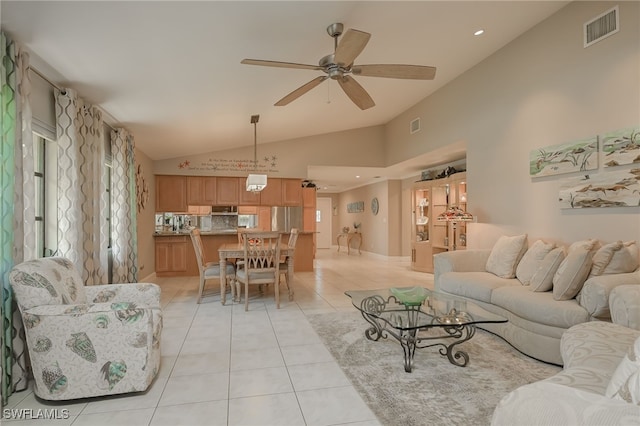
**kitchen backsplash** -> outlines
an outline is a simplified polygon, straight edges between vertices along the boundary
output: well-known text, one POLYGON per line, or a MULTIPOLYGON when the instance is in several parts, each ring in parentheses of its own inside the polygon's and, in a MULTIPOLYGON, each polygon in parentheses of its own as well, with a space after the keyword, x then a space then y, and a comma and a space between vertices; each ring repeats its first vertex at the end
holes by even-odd
POLYGON ((156 232, 173 232, 186 231, 192 227, 196 227, 203 231, 235 229, 238 227, 238 215, 196 215, 165 213, 157 213, 155 216, 155 228, 156 232))

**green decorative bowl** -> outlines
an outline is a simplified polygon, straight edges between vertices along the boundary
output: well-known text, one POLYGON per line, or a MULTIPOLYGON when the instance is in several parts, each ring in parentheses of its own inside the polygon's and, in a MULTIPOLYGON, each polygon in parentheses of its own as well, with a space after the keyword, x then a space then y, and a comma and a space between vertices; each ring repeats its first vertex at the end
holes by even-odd
POLYGON ((421 287, 413 287, 411 288, 390 288, 391 294, 401 303, 407 306, 417 306, 421 305, 428 296, 428 292, 425 288, 421 287))

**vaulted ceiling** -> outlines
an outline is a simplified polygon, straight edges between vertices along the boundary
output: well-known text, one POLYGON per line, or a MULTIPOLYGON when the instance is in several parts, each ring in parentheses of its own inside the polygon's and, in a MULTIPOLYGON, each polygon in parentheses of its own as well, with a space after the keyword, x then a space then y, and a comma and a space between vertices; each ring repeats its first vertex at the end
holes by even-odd
POLYGON ((401 113, 476 64, 568 3, 549 1, 239 1, 1 1, 2 28, 33 52, 32 64, 58 84, 74 87, 89 101, 100 105, 114 120, 133 131, 138 148, 155 160, 253 145, 253 128, 249 122, 251 114, 260 114, 259 144, 387 123, 401 113), (334 22, 373 34, 363 52, 357 57, 356 64, 397 63, 436 66, 435 80, 422 81, 353 76, 371 94, 376 106, 363 111, 353 104, 334 80, 328 80, 288 105, 277 108, 274 103, 298 87, 323 74, 319 71, 241 65, 242 58, 264 59, 316 65, 323 56, 333 52, 334 42, 325 29, 334 22), (472 34, 479 29, 486 30, 480 37, 472 34))

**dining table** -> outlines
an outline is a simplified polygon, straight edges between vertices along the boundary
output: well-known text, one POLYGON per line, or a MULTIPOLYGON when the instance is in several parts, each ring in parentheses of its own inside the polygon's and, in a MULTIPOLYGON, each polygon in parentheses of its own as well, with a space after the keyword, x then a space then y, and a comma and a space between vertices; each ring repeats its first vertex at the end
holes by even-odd
MULTIPOLYGON (((227 261, 238 259, 244 259, 244 246, 240 243, 227 243, 221 245, 218 250, 219 255, 220 275, 220 279, 221 289, 224 289, 226 285, 226 265, 227 261)), ((294 254, 295 248, 291 248, 286 243, 280 243, 280 257, 286 259, 288 276, 293 278, 294 268, 294 254)), ((287 282, 287 284, 289 295, 289 300, 293 300, 294 292, 292 282, 287 282)), ((239 294, 235 296, 239 299, 239 294)), ((293 281, 291 278, 289 281, 293 281)))

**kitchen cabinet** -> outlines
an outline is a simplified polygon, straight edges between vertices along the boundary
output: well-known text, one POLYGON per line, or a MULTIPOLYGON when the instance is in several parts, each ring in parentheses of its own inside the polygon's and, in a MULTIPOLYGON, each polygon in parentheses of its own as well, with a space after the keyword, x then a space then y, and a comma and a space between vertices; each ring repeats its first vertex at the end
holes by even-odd
POLYGON ((164 237, 160 240, 156 240, 155 247, 155 255, 156 273, 183 273, 187 271, 187 236, 176 236, 174 237, 164 237))
POLYGON ((282 206, 282 193, 281 178, 268 178, 267 185, 260 193, 260 205, 265 206, 282 206))
POLYGON ((302 188, 300 179, 281 179, 282 201, 282 205, 287 206, 300 206, 302 203, 302 188))
POLYGON ((243 215, 257 215, 258 213, 258 207, 256 206, 239 206, 238 209, 238 214, 243 215))
POLYGON ((271 231, 271 207, 261 206, 257 208, 258 220, 258 229, 262 231, 271 231))
POLYGON ((188 214, 192 215, 203 216, 210 215, 212 210, 211 206, 189 205, 188 206, 188 214))
POLYGON ((194 205, 201 206, 211 206, 216 204, 217 182, 216 177, 210 176, 187 176, 187 204, 190 206, 194 205))
POLYGON ((460 250, 466 248, 466 222, 459 222, 437 221, 438 216, 454 206, 466 211, 467 196, 466 187, 466 173, 462 172, 440 179, 418 182, 413 185, 412 192, 412 199, 413 213, 411 253, 412 269, 425 272, 433 272, 433 254, 454 250, 460 250))
POLYGON ((186 176, 156 175, 156 212, 187 212, 187 190, 187 180, 186 176))
POLYGON ((411 255, 412 269, 424 272, 433 272, 432 245, 430 240, 429 225, 432 199, 431 195, 432 185, 431 181, 416 183, 413 188, 412 199, 413 213, 411 255))
POLYGON ((301 188, 303 205, 303 231, 312 232, 316 232, 316 188, 301 188))
POLYGON ((256 192, 246 191, 246 177, 238 178, 238 205, 253 206, 261 205, 260 204, 261 197, 260 192, 256 192))
POLYGON ((216 177, 216 181, 217 185, 216 190, 216 204, 224 206, 233 206, 238 205, 239 189, 239 181, 237 177, 216 177))

